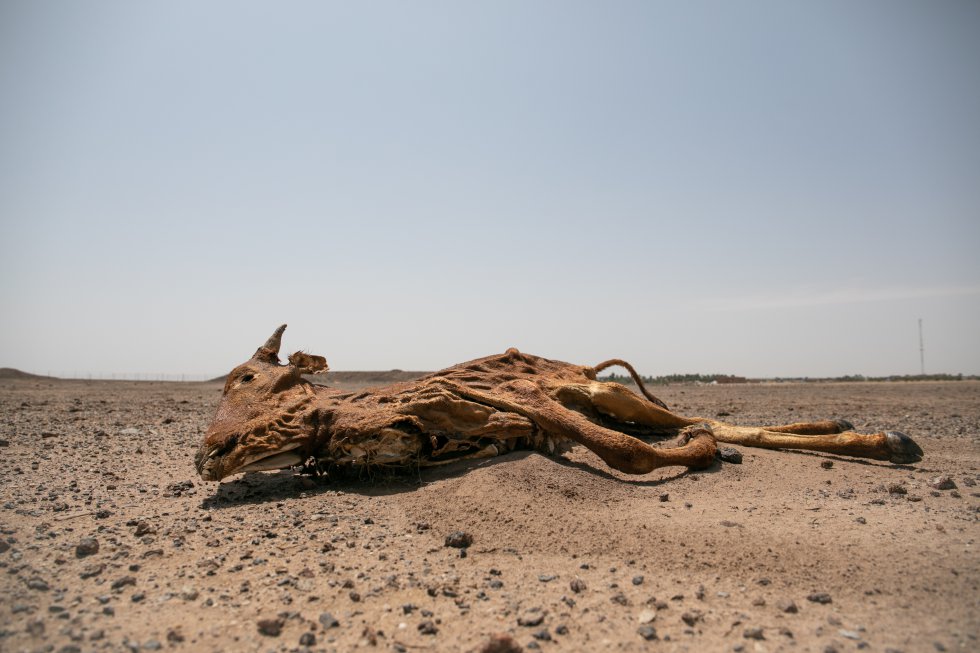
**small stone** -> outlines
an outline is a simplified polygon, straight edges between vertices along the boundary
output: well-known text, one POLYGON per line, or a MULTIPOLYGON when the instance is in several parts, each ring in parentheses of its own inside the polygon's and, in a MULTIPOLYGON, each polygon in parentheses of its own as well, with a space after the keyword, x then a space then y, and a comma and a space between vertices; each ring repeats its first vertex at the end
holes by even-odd
POLYGON ((535 627, 540 625, 544 619, 544 614, 540 608, 533 608, 524 612, 518 616, 517 621, 518 625, 526 627, 535 627))
POLYGON ((855 631, 841 629, 837 632, 843 637, 853 640, 860 640, 861 638, 860 634, 855 631))
POLYGON ((532 637, 540 641, 551 641, 552 637, 548 630, 546 629, 532 633, 532 637))
POLYGON ((263 619, 258 621, 257 624, 258 632, 265 636, 274 637, 278 637, 281 633, 284 622, 282 619, 276 618, 274 619, 263 619))
POLYGON ((929 486, 937 490, 951 490, 957 487, 950 475, 943 475, 931 479, 928 483, 929 486))
POLYGON ((777 602, 776 607, 781 611, 785 613, 794 614, 798 613, 798 606, 794 601, 790 600, 781 600, 777 602))
POLYGON ((829 460, 825 460, 820 463, 821 468, 830 470, 834 465, 833 461, 829 460))
POLYGON ((143 649, 148 650, 159 650, 162 648, 162 644, 158 640, 152 639, 143 644, 143 649))
POLYGON ((907 488, 903 485, 899 483, 892 483, 886 488, 890 494, 902 495, 906 495, 908 492, 907 488))
POLYGON ((631 581, 634 586, 638 586, 642 584, 644 581, 644 576, 642 575, 638 575, 633 577, 631 581))
POLYGON ((299 643, 302 646, 314 646, 316 643, 316 635, 312 632, 307 632, 300 636, 299 643))
POLYGON ((555 629, 555 634, 562 636, 567 635, 569 631, 567 626, 563 624, 559 624, 555 629))
POLYGON ((76 557, 80 558, 94 554, 99 551, 99 543, 97 539, 93 537, 83 537, 76 546, 75 553, 76 557))
POLYGON ((134 533, 136 537, 141 537, 148 534, 152 534, 156 533, 156 529, 152 525, 145 521, 142 520, 137 523, 135 532, 134 533))
POLYGON ((319 621, 324 630, 332 628, 339 627, 339 621, 335 618, 328 612, 324 612, 319 615, 319 621))
POLYGON ((659 495, 659 501, 662 502, 668 502, 669 500, 669 493, 663 493, 659 495))
POLYGON ((438 629, 434 622, 430 620, 426 620, 418 624, 417 628, 420 634, 427 635, 435 635, 438 633, 438 629))
POLYGON ((476 649, 476 653, 522 653, 523 649, 509 634, 503 633, 492 635, 480 648, 476 649))
POLYGON ((655 627, 648 625, 642 625, 637 629, 637 633, 645 640, 650 641, 657 640, 658 636, 655 627))
POLYGON ((192 587, 186 586, 182 588, 182 589, 179 595, 182 600, 188 601, 192 601, 197 599, 199 595, 199 591, 192 587))
POLYGON ((28 588, 31 589, 41 591, 47 591, 51 588, 48 583, 42 579, 38 578, 31 578, 26 583, 28 588))
POLYGON ((807 596, 807 599, 812 602, 820 604, 827 604, 832 603, 832 597, 828 593, 822 592, 815 592, 807 596))
POLYGON ((694 611, 689 611, 682 614, 681 618, 688 626, 692 627, 703 618, 703 614, 698 610, 692 610, 694 611))
POLYGON ((173 644, 177 644, 181 643, 186 640, 184 636, 180 630, 172 628, 168 630, 166 637, 168 643, 173 644))
POLYGON ((26 629, 28 633, 34 637, 39 637, 44 634, 45 630, 45 625, 43 621, 39 620, 32 620, 27 623, 26 629))
POLYGON ((112 589, 117 590, 127 586, 136 586, 136 579, 132 576, 124 576, 112 582, 111 587, 112 589))
POLYGON ((653 622, 656 618, 656 612, 652 610, 644 610, 639 614, 637 619, 639 624, 648 624, 653 622))
POLYGON ((580 593, 587 589, 587 585, 584 580, 577 578, 570 581, 570 589, 575 593, 580 593))
POLYGON ((542 574, 538 576, 538 580, 545 583, 550 582, 556 579, 557 577, 556 575, 548 574, 542 574))
POLYGON ((743 637, 747 639, 761 640, 765 640, 763 629, 761 628, 755 627, 753 628, 747 628, 743 633, 743 637))
POLYGON ((104 571, 105 567, 104 563, 91 563, 83 566, 79 573, 80 577, 84 579, 97 576, 104 571))
POLYGON ((444 546, 456 548, 466 548, 472 545, 473 539, 472 535, 463 531, 456 531, 446 536, 444 546))
POLYGON ((734 464, 741 464, 743 460, 743 456, 741 452, 731 447, 719 447, 716 454, 718 458, 724 462, 734 464))
POLYGON ((866 518, 860 516, 856 518, 855 519, 856 522, 863 525, 867 523, 867 522, 866 518))

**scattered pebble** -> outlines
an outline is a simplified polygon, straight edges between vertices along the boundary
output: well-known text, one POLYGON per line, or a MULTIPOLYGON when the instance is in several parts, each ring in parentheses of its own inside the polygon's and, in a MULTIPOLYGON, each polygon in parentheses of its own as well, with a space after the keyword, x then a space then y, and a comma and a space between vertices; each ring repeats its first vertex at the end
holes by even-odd
POLYGON ((331 628, 339 627, 339 621, 335 618, 328 612, 320 613, 318 620, 325 631, 331 628))
POLYGON ((824 592, 815 592, 807 596, 807 599, 812 602, 820 604, 828 604, 832 603, 832 597, 828 593, 824 592))
POLYGON ((957 487, 950 475, 943 475, 931 479, 928 483, 929 486, 937 490, 951 490, 957 487))
POLYGON ((471 534, 463 531, 456 531, 446 536, 444 546, 456 548, 466 548, 471 546, 473 542, 473 538, 471 534))
POLYGON ((540 608, 530 608, 517 617, 517 621, 518 625, 526 627, 535 627, 540 625, 543 621, 545 616, 540 608))
POLYGON ((761 640, 765 640, 763 629, 758 627, 754 627, 745 629, 743 633, 743 637, 747 639, 761 640))
POLYGON ((258 632, 263 635, 273 637, 278 637, 281 633, 284 622, 282 619, 276 618, 274 619, 263 619, 258 621, 257 624, 258 632))
POLYGON ((796 614, 799 610, 797 605, 794 601, 790 600, 781 600, 776 603, 776 607, 782 612, 792 614, 796 614))
POLYGON ((577 578, 570 581, 570 589, 575 593, 580 593, 587 589, 587 585, 584 580, 577 578))
POLYGON ((417 629, 420 634, 427 635, 436 635, 438 632, 438 628, 435 623, 431 620, 426 620, 418 624, 417 629))
POLYGON ((658 639, 658 635, 656 630, 654 626, 648 625, 642 625, 637 629, 637 633, 645 640, 650 641, 658 639))
POLYGON ((97 539, 93 537, 82 537, 79 541, 75 549, 75 553, 76 557, 80 558, 98 553, 100 547, 97 539))
POLYGON ((741 464, 743 460, 743 456, 741 452, 731 447, 718 447, 716 454, 717 457, 724 462, 734 464, 741 464))

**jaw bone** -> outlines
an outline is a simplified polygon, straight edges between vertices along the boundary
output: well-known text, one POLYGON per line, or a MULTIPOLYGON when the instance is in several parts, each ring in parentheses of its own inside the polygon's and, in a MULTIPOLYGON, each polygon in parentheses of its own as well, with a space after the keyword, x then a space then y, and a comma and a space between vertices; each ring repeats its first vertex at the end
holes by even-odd
POLYGON ((299 446, 299 443, 292 443, 275 452, 260 454, 249 458, 244 465, 236 469, 234 473, 277 470, 297 465, 303 462, 303 458, 298 454, 290 450, 299 446))

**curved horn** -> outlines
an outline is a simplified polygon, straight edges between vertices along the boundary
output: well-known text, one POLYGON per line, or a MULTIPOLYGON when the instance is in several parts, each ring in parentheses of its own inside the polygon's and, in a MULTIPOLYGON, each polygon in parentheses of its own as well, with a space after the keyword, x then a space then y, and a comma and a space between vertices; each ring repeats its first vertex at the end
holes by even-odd
POLYGON ((277 328, 274 332, 268 339, 264 345, 257 349, 253 357, 270 360, 278 364, 278 355, 281 344, 282 335, 288 325, 284 324, 277 328))

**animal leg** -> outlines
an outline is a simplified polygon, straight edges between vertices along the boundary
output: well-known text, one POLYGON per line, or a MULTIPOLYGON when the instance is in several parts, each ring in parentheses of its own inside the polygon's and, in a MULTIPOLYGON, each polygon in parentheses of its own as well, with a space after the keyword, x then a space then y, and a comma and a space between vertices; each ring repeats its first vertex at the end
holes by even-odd
POLYGON ((816 435, 835 434, 853 430, 853 426, 847 420, 824 420, 815 422, 804 422, 778 426, 765 426, 764 429, 772 432, 802 435, 816 435))
POLYGON ((668 430, 673 430, 704 422, 704 420, 685 418, 640 397, 626 387, 614 382, 595 382, 584 384, 566 384, 559 387, 554 394, 562 404, 592 407, 599 412, 620 422, 630 422, 646 426, 668 430))
POLYGON ((505 394, 486 394, 443 379, 435 379, 434 383, 445 384, 461 396, 501 409, 521 414, 529 418, 543 430, 554 435, 566 437, 590 449, 612 468, 630 474, 645 474, 657 468, 676 465, 697 469, 708 467, 713 463, 716 447, 714 438, 708 429, 692 429, 688 443, 676 448, 658 449, 630 436, 596 425, 581 414, 566 407, 551 397, 532 381, 518 380, 504 386, 505 394))
MULTIPOLYGON (((711 426, 717 440, 721 442, 771 449, 797 449, 889 461, 898 464, 907 464, 920 461, 923 454, 922 449, 907 435, 894 431, 871 434, 861 434, 849 431, 829 434, 807 435, 784 431, 780 432, 766 428, 736 426, 712 420, 705 420, 711 426)), ((788 425, 795 428, 799 425, 788 425)))

